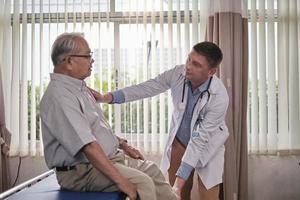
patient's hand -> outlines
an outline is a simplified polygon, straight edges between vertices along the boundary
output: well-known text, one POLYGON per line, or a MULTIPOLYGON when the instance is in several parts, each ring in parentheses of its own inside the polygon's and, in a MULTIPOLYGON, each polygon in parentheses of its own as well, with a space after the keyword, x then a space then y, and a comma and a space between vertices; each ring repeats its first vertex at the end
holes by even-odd
POLYGON ((143 155, 139 152, 140 151, 134 148, 135 147, 130 146, 126 143, 122 144, 120 147, 124 152, 124 153, 132 158, 137 159, 144 160, 144 159, 143 155))

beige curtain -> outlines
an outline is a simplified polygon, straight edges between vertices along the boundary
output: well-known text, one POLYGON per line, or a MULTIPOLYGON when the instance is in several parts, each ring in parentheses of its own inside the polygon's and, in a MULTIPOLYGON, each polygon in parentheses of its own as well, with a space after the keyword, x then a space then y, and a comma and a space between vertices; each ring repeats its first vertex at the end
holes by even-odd
POLYGON ((230 131, 230 135, 226 143, 225 161, 224 180, 221 192, 222 199, 229 200, 244 200, 248 199, 247 189, 248 187, 248 180, 247 175, 248 171, 247 166, 248 155, 247 150, 247 129, 246 125, 247 103, 248 62, 248 57, 247 18, 242 17, 241 13, 229 12, 217 12, 209 17, 207 25, 207 32, 206 39, 219 45, 223 52, 224 58, 219 71, 219 76, 224 82, 228 92, 230 99, 226 120, 228 127, 230 131))
POLYGON ((0 192, 2 192, 10 187, 10 178, 9 180, 10 175, 8 159, 8 155, 10 140, 11 135, 7 129, 6 130, 5 121, 4 102, 2 86, 2 82, 1 65, 0 67, 0 141, 1 147, 0 160, 0 175, 1 173, 0 180, 0 192))

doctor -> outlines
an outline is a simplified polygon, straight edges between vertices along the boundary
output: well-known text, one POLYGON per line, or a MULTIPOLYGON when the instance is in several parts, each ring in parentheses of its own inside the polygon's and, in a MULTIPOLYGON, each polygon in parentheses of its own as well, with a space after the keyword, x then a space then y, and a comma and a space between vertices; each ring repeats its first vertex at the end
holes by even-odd
POLYGON ((185 65, 179 65, 161 74, 154 78, 139 84, 135 85, 103 95, 93 90, 91 90, 98 102, 115 103, 123 103, 154 96, 171 89, 172 100, 174 107, 168 138, 162 159, 161 168, 163 173, 168 172, 170 182, 177 194, 184 200, 189 200, 191 190, 193 183, 193 173, 196 172, 198 176, 199 194, 201 200, 215 200, 219 199, 219 185, 222 181, 224 162, 225 142, 229 134, 225 122, 225 117, 229 99, 225 86, 219 78, 215 75, 223 56, 219 47, 213 43, 209 42, 202 42, 195 45, 189 55, 185 65))

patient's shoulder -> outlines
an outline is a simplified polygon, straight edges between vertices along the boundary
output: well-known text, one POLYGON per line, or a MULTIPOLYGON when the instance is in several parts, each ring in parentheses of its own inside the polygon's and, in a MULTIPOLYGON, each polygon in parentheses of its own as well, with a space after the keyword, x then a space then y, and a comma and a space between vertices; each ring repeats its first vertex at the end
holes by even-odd
POLYGON ((42 110, 44 106, 45 107, 60 105, 65 105, 63 104, 68 103, 77 102, 77 98, 75 93, 67 87, 62 86, 61 84, 57 84, 54 82, 50 82, 42 98, 40 104, 42 110))

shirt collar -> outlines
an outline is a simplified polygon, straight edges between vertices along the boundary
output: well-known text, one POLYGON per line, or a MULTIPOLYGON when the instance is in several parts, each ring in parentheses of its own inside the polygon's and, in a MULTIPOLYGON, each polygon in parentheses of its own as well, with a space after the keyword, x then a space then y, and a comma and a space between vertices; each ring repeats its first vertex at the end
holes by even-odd
MULTIPOLYGON (((210 78, 209 78, 197 88, 197 92, 201 92, 200 93, 206 90, 210 80, 210 78)), ((192 88, 190 81, 186 80, 187 83, 190 89, 192 88)), ((194 93, 196 92, 195 90, 194 93)))
POLYGON ((50 75, 50 79, 53 80, 62 82, 72 86, 81 91, 83 91, 83 90, 86 86, 86 85, 85 81, 74 78, 73 77, 62 74, 56 73, 51 73, 50 75))

